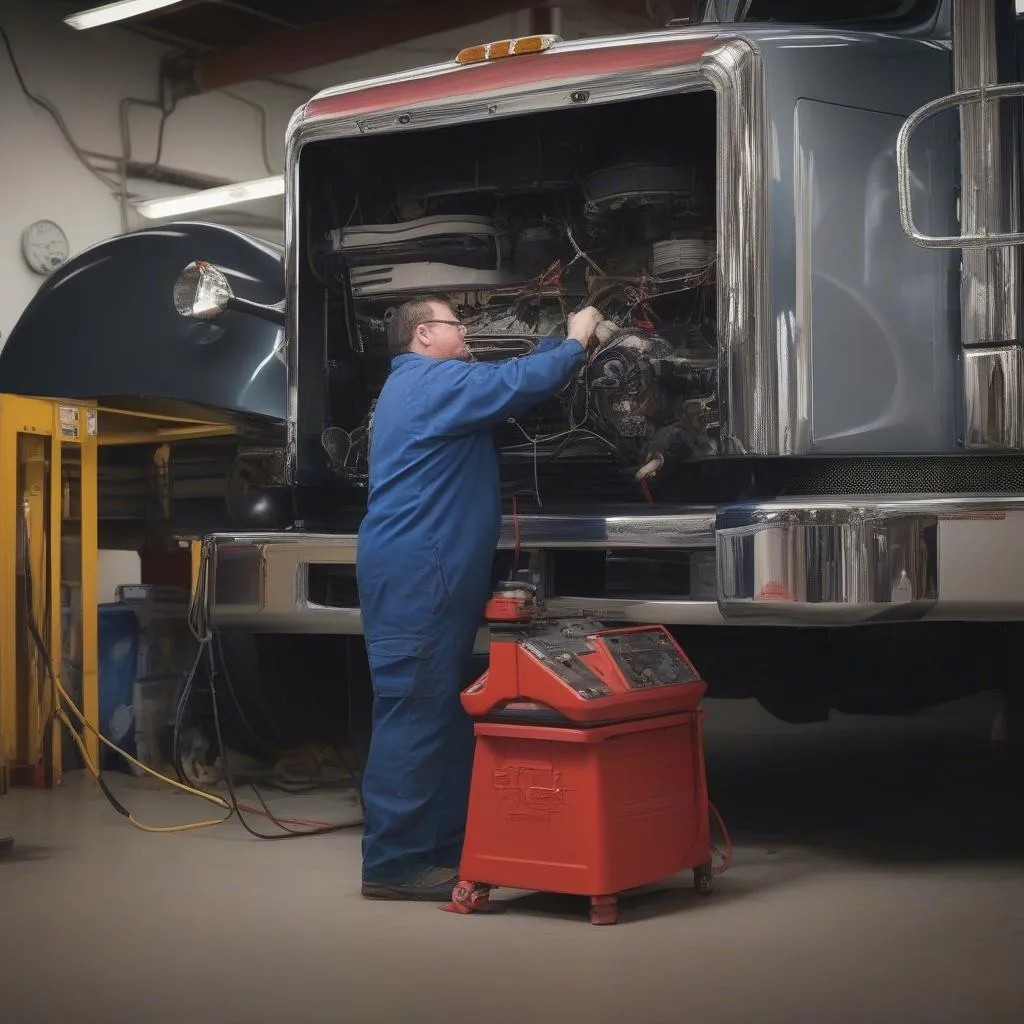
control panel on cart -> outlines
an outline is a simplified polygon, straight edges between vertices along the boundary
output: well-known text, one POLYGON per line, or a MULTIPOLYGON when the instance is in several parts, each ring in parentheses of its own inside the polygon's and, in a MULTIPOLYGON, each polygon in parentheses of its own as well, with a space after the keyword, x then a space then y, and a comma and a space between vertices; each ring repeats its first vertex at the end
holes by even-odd
POLYGON ((560 720, 575 724, 617 721, 697 708, 707 687, 686 655, 665 627, 659 625, 608 629, 592 619, 533 619, 491 623, 490 663, 487 671, 463 693, 463 705, 474 718, 492 716, 560 720))

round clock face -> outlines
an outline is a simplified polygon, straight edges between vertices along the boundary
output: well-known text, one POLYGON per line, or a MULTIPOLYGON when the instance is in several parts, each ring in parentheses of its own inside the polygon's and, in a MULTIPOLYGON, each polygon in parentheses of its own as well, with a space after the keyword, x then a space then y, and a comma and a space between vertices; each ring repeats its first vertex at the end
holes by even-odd
POLYGON ((30 268, 38 274, 48 274, 56 270, 67 260, 69 253, 68 240, 62 229, 54 222, 47 220, 41 220, 29 226, 23 234, 22 245, 24 257, 30 268))

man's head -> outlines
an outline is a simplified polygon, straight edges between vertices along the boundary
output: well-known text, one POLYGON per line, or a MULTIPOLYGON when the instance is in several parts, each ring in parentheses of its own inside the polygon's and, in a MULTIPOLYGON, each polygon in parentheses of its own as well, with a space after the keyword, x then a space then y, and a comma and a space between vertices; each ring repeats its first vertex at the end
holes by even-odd
POLYGON ((447 358, 468 359, 470 354, 465 342, 466 327, 459 322, 450 305, 443 297, 429 296, 407 302, 398 308, 388 325, 388 336, 389 348, 394 356, 409 352, 441 359, 447 358))

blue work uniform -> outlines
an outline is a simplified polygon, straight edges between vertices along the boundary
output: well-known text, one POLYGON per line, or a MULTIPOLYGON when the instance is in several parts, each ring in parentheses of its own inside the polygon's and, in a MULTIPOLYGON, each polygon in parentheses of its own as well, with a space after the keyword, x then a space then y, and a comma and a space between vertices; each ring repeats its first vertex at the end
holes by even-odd
POLYGON ((497 454, 491 432, 494 426, 558 392, 586 358, 577 340, 545 340, 532 355, 495 363, 477 363, 405 353, 396 357, 375 408, 371 447, 368 510, 358 533, 357 581, 374 694, 371 745, 363 780, 364 807, 363 878, 370 883, 399 884, 429 867, 458 868, 464 834, 473 751, 472 725, 460 702, 460 689, 467 683, 475 638, 490 591, 492 566, 501 528, 501 500, 497 454))

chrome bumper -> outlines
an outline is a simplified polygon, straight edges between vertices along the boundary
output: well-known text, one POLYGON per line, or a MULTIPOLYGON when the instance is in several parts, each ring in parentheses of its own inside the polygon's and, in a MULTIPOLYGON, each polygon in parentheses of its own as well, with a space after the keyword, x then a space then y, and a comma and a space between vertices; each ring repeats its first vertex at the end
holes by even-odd
MULTIPOLYGON (((548 609, 558 615, 585 615, 609 621, 701 625, 741 624, 827 626, 928 619, 967 620, 1024 620, 1024 495, 899 496, 804 497, 710 508, 675 509, 640 515, 519 516, 522 549, 684 549, 714 553, 716 599, 631 601, 549 594, 548 609)), ((361 633, 359 608, 326 606, 310 600, 310 566, 355 565, 355 535, 280 533, 209 536, 205 543, 210 560, 209 617, 213 626, 268 632, 361 633)), ((514 546, 511 520, 505 522, 500 547, 514 546)))

